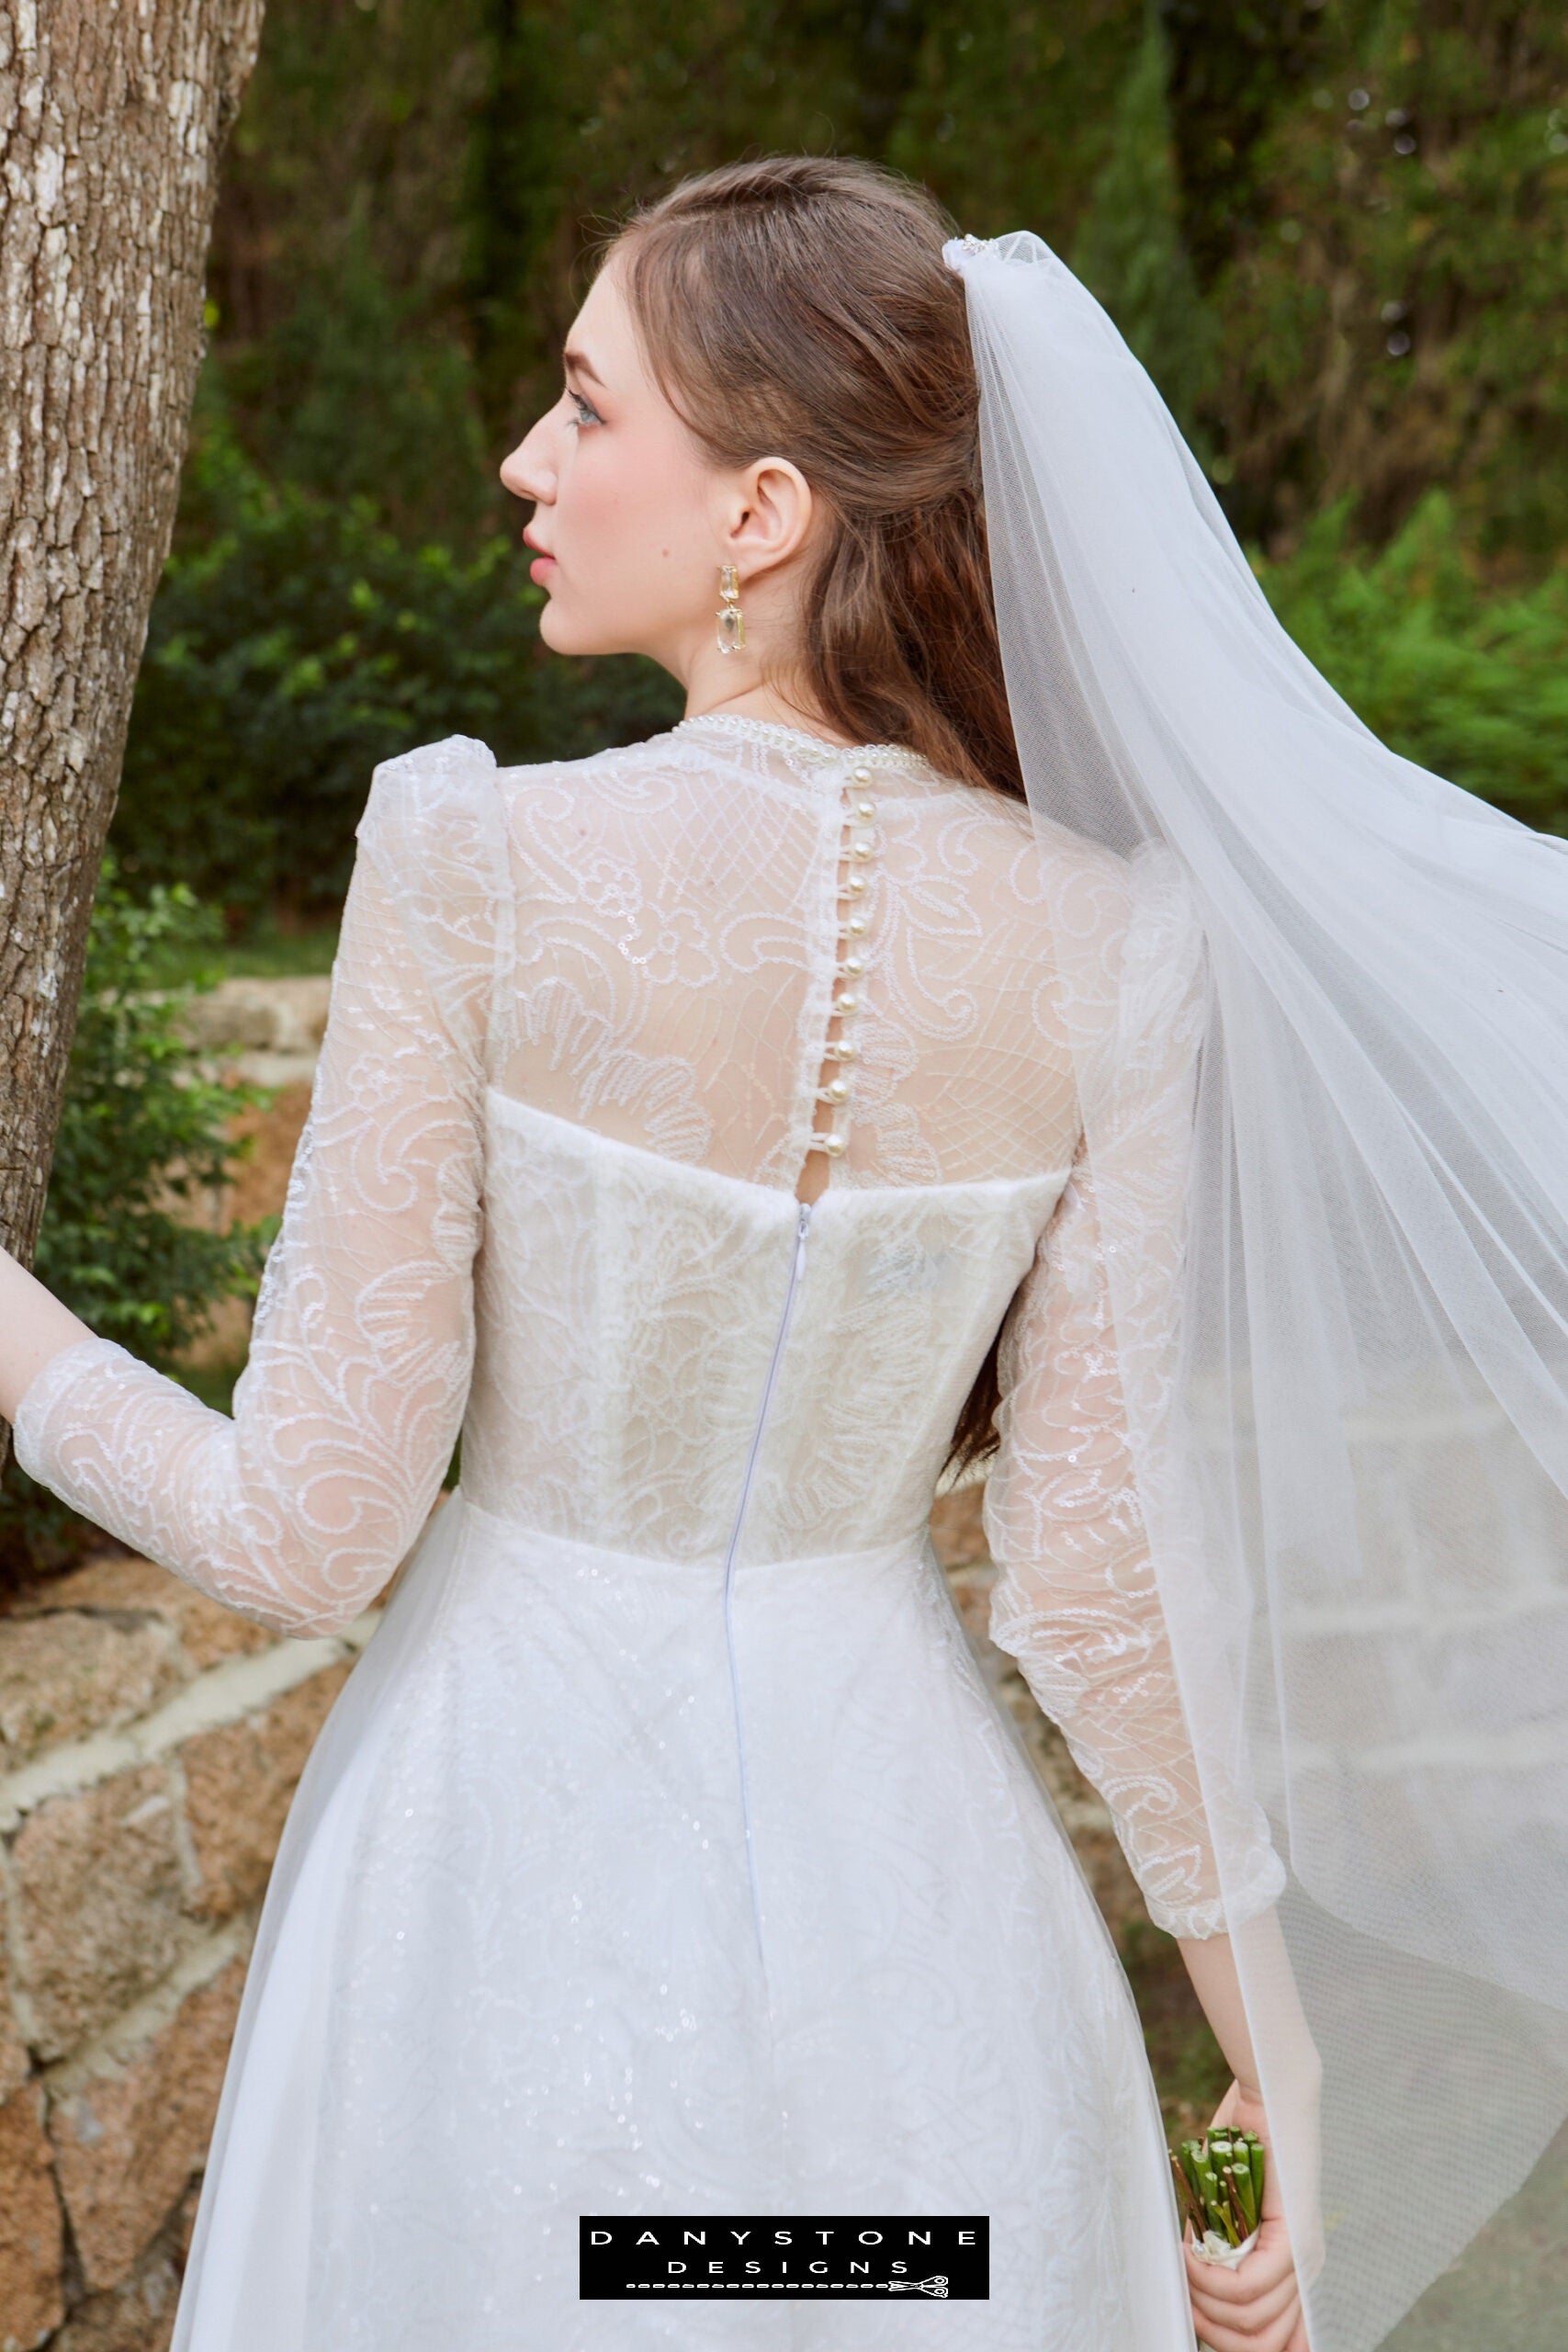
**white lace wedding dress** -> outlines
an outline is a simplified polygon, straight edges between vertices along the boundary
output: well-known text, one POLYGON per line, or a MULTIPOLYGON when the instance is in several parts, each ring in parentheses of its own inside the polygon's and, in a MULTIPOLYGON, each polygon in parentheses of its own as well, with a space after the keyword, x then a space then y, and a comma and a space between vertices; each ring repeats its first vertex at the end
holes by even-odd
MULTIPOLYGON (((1190 2352, 1193 2341, 1160 2117, 1129 1988, 1070 1845, 967 1644, 925 1532, 953 1419, 1004 1314, 1002 1443, 986 1508, 999 1575, 991 1620, 1106 1798, 1156 1922, 1198 1936, 1223 1925, 1212 1860, 1131 1485, 1068 1043, 1072 1017, 1043 939, 1030 816, 891 747, 843 752, 786 727, 716 715, 593 759, 510 770, 460 737, 385 763, 368 795, 311 1107, 231 1421, 102 1340, 68 1347, 28 1387, 15 1430, 23 1465, 94 1520, 262 1624, 301 1636, 346 1626, 416 1551, 322 1731, 298 1791, 266 1897, 218 2117, 175 2336, 175 2352, 573 2352, 651 2345, 1011 2352, 1190 2352), (579 2304, 579 2216, 691 2213, 988 2215, 990 2299, 682 2296, 579 2304), (842 1142, 813 1207, 795 1195, 827 1122, 842 1142), (425 1525, 461 1426, 461 1487, 425 1525)), ((1150 1263, 1176 1231, 1169 1173, 1191 1076, 1194 934, 1167 876, 1082 844, 1080 908, 1125 976, 1106 1066, 1133 1134, 1147 1133, 1150 1263)), ((1251 1911, 1284 1879, 1259 1815, 1251 1911)))

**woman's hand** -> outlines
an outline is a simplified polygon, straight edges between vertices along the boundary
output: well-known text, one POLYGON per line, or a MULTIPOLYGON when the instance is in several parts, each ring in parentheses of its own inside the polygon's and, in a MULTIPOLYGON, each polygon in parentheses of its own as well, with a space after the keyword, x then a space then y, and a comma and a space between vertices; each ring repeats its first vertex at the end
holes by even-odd
MULTIPOLYGON (((1194 2253, 1190 2222, 1185 2231, 1183 2244, 1193 2319, 1200 2344, 1213 2352, 1312 2352, 1301 2307, 1300 2289, 1261 2098, 1238 2082, 1234 2082, 1209 2127, 1225 2125, 1257 2132, 1268 2151, 1258 2237, 1251 2250, 1234 2269, 1205 2262, 1194 2253)), ((1315 2276, 1315 2268, 1309 2261, 1306 2276, 1315 2276)))
POLYGON ((11 1422, 28 1387, 55 1352, 93 1335, 91 1329, 60 1301, 7 1250, 0 1247, 0 1418, 11 1422))

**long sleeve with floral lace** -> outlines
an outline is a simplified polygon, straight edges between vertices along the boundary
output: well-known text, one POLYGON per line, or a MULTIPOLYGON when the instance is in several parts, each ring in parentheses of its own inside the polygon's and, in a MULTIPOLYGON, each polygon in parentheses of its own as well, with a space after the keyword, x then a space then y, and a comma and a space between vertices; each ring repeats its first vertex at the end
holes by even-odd
POLYGON ((248 1358, 228 1417, 103 1338, 75 1341, 49 1359, 23 1394, 13 1432, 21 1466, 78 1510, 198 1589, 276 1632, 301 1637, 343 1629, 382 1589, 422 1527, 439 1488, 465 1409, 475 1343, 471 1266, 479 1238, 487 1032, 508 877, 491 754, 459 737, 382 764, 372 779, 333 968, 328 1023, 281 1224, 264 1272, 248 1358))
POLYGON ((998 1451, 987 1487, 984 1523, 998 1573, 990 1601, 990 1638, 1015 1658, 1043 1712, 1057 1724, 1081 1772, 1107 1801, 1117 1837, 1156 1924, 1176 1937, 1210 1938, 1270 1906, 1286 1882, 1262 1809, 1230 1778, 1209 1793, 1223 1808, 1222 1838, 1231 1860, 1228 1909, 1149 1541, 1126 1408, 1100 1203, 1113 1187, 1126 1260, 1120 1301, 1138 1336, 1142 1375, 1168 1385, 1203 977, 1201 936, 1159 879, 1145 894, 1129 958, 1142 967, 1123 988, 1111 1079, 1073 1169, 1005 1326, 999 1357, 998 1451))

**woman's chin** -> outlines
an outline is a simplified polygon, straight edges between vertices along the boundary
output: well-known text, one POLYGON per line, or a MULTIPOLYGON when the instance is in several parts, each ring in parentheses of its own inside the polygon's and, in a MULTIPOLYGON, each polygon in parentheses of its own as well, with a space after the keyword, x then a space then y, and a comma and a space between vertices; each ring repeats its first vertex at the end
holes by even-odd
POLYGON ((563 655, 584 655, 607 650, 601 641, 602 633, 574 617, 571 612, 552 596, 540 614, 538 627, 540 639, 551 650, 563 655))
POLYGON ((538 632, 543 642, 553 650, 564 653, 576 650, 569 616, 563 616, 554 597, 548 598, 539 616, 538 632))
POLYGON ((623 637, 606 631, 585 617, 578 617, 552 595, 540 614, 537 628, 541 640, 552 650, 565 656, 606 655, 629 650, 623 637))

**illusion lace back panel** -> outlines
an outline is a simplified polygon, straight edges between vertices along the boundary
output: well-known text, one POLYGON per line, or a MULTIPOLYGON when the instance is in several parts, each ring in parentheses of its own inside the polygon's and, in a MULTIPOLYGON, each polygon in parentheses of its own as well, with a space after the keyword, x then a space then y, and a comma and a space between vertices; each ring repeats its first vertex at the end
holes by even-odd
MULTIPOLYGON (((462 1427, 464 1498, 480 1511, 564 1543, 659 1562, 792 1561, 919 1543, 958 1410, 1004 1314, 1002 1444, 987 1489, 987 1525, 1000 1568, 992 1618, 1111 1812, 1155 1919, 1175 1933, 1213 1934, 1224 1920, 1128 1464, 1065 1003, 1040 910, 1039 856, 1028 811, 888 747, 843 751, 784 727, 718 715, 586 760, 499 771, 484 746, 458 737, 383 764, 369 793, 333 976, 328 1035, 231 1420, 101 1340, 66 1349, 28 1388, 15 1430, 23 1466, 97 1522, 260 1623, 297 1634, 344 1626, 376 1595, 422 1529, 462 1427), (825 1111, 841 1148, 808 1216, 795 1194, 825 1111)), ((1116 969, 1137 926, 1141 964, 1170 978, 1106 1055, 1126 1135, 1148 1137, 1151 1253, 1168 1253, 1180 1206, 1169 1178, 1191 1085, 1192 930, 1178 901, 1097 847, 1071 844, 1077 919, 1116 969)), ((1260 1815, 1247 1912, 1271 1902, 1283 1878, 1260 1815)))

